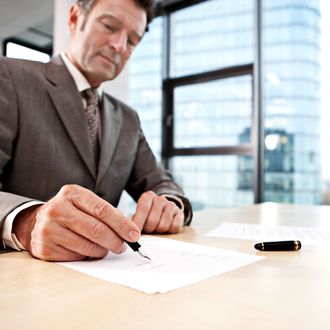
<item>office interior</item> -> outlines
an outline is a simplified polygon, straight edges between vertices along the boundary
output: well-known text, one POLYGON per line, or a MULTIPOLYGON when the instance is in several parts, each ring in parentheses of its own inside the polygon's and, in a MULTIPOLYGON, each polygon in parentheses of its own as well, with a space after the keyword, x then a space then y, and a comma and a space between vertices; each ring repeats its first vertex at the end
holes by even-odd
MULTIPOLYGON (((330 52, 324 41, 330 30, 325 28, 330 17, 330 8, 326 0, 164 0, 158 2, 157 15, 124 71, 116 80, 105 84, 105 89, 112 95, 131 105, 139 114, 145 134, 158 159, 170 170, 192 203, 194 210, 241 206, 264 202, 313 205, 330 204, 330 152, 327 147, 330 103, 326 90, 330 60, 330 52)), ((1 0, 0 37, 3 55, 45 61, 65 50, 69 35, 66 15, 72 0, 1 0)), ((132 201, 125 195, 121 204, 123 208, 131 207, 132 201)))
MULTIPOLYGON (((206 248, 261 257, 259 261, 196 282, 165 293, 148 294, 125 283, 102 279, 68 268, 61 264, 39 260, 24 252, 0 253, 0 329, 114 329, 118 330, 219 329, 280 330, 294 327, 303 330, 330 328, 329 299, 330 293, 329 228, 330 208, 321 204, 330 204, 330 152, 326 142, 330 139, 330 100, 328 91, 330 66, 329 32, 330 10, 328 0, 160 0, 156 18, 122 74, 104 86, 107 92, 132 106, 139 114, 144 132, 158 159, 170 169, 192 203, 195 212, 192 224, 174 235, 152 235, 152 239, 187 244, 200 249, 195 257, 203 257, 201 250, 206 248), (286 240, 281 231, 292 231, 290 239, 301 239, 302 247, 299 251, 259 251, 254 248, 255 243, 286 240), (233 235, 211 237, 206 235, 224 224, 238 226, 233 235), (256 228, 254 237, 243 237, 250 228, 256 228)), ((1 0, 0 15, 0 50, 3 55, 44 61, 64 51, 68 42, 67 13, 72 0, 1 0)), ((161 278, 161 284, 196 274, 189 267, 178 274, 177 270, 161 278)), ((141 237, 143 251, 159 263, 163 257, 157 254, 157 245, 148 245, 141 237)), ((120 207, 124 211, 134 207, 128 196, 123 196, 120 207)), ((134 269, 129 268, 119 279, 136 279, 134 269)), ((208 271, 209 265, 197 262, 196 273, 208 271)), ((222 264, 233 264, 232 258, 218 260, 222 264)), ((111 272, 112 261, 102 270, 111 272)), ((179 248, 172 255, 181 257, 182 252, 179 248)), ((91 266, 95 259, 82 262, 91 266)), ((155 268, 154 277, 163 273, 155 268)), ((118 256, 124 261, 127 255, 118 256)))

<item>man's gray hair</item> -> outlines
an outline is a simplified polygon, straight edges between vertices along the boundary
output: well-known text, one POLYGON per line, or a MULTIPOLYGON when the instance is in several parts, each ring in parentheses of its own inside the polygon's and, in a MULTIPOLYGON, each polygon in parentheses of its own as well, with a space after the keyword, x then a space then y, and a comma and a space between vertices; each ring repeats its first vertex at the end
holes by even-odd
MULTIPOLYGON (((156 1, 154 0, 134 0, 137 6, 138 6, 145 10, 147 17, 147 30, 148 28, 148 24, 150 23, 154 16, 156 1)), ((77 4, 82 8, 86 17, 89 13, 93 6, 98 1, 96 0, 77 0, 77 4)))

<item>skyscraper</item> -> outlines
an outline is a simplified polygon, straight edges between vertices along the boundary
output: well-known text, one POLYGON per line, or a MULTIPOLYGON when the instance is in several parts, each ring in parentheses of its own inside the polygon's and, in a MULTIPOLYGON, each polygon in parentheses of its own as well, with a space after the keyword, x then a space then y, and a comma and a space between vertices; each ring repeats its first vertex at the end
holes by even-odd
MULTIPOLYGON (((265 168, 265 200, 290 202, 304 204, 312 204, 319 203, 321 199, 320 136, 320 13, 318 0, 279 0, 275 1, 265 0, 264 19, 265 24, 264 35, 264 66, 265 78, 264 82, 265 90, 264 100, 265 106, 265 153, 270 152, 270 148, 267 144, 268 130, 280 130, 291 137, 293 145, 292 155, 293 163, 293 172, 287 172, 275 173, 270 169, 265 168), (278 186, 266 188, 269 182, 279 182, 278 186), (285 188, 292 185, 291 193, 286 193, 285 188)), ((279 159, 286 156, 277 155, 279 159)))

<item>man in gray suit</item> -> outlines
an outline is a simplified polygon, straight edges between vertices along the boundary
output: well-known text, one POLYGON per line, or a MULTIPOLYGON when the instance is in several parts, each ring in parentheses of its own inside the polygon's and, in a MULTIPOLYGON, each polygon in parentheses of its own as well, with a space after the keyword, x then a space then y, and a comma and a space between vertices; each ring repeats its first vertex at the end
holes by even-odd
POLYGON ((126 249, 125 241, 136 242, 142 231, 146 233, 176 233, 191 221, 191 207, 180 188, 174 183, 170 174, 158 165, 144 137, 137 114, 126 105, 106 94, 99 96, 101 83, 115 78, 121 71, 134 49, 141 40, 152 17, 154 1, 132 0, 80 0, 69 9, 70 44, 67 51, 46 64, 5 58, 0 60, 0 204, 1 238, 4 248, 25 249, 39 259, 63 261, 81 260, 87 257, 103 258, 109 250, 119 254, 126 249), (116 207, 124 189, 138 202, 131 222, 116 207))

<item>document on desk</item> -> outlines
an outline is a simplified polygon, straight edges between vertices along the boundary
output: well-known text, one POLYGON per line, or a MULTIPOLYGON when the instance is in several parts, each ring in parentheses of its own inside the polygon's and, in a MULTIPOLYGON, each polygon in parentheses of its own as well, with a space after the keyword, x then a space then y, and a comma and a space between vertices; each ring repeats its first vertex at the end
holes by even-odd
POLYGON ((122 255, 116 255, 110 252, 104 259, 98 260, 58 263, 64 266, 98 278, 119 284, 142 291, 149 294, 159 293, 163 293, 189 285, 206 279, 238 268, 263 259, 262 257, 256 255, 243 253, 168 239, 143 235, 139 241, 143 248, 143 251, 151 258, 150 262, 128 248, 122 255))
POLYGON ((330 231, 323 228, 313 227, 282 226, 269 226, 253 224, 233 223, 226 223, 226 222, 207 233, 206 236, 211 237, 215 237, 232 238, 256 241, 270 241, 293 240, 301 240, 302 246, 306 245, 319 246, 330 246, 330 231))

